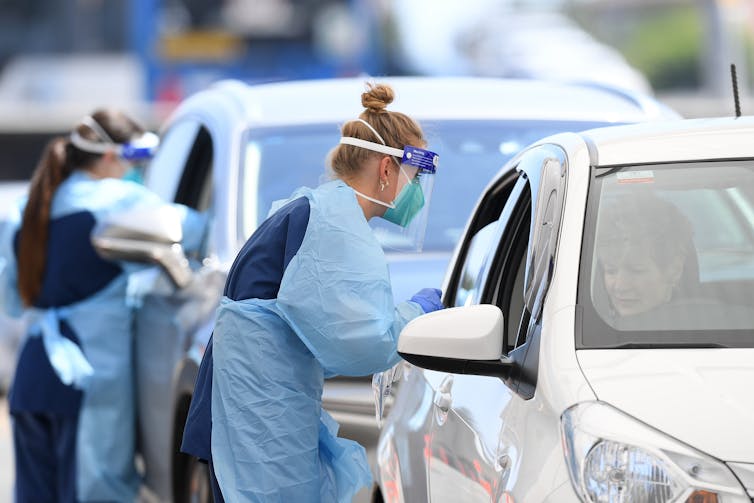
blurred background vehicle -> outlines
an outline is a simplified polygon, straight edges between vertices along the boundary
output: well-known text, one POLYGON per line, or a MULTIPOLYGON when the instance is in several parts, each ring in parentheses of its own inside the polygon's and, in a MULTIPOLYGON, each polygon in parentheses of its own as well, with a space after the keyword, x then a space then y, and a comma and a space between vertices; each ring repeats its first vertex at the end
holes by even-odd
POLYGON ((754 2, 743 0, 680 2, 676 0, 533 0, 529 2, 474 0, 462 3, 446 0, 315 0, 267 0, 248 3, 240 0, 112 0, 105 2, 6 0, 0 8, 0 147, 0 180, 28 180, 43 145, 52 135, 66 131, 87 111, 107 104, 127 109, 151 128, 157 128, 183 99, 216 81, 229 77, 254 82, 359 75, 418 75, 523 77, 550 80, 589 80, 632 89, 646 89, 688 118, 733 113, 729 65, 736 62, 744 111, 754 83, 754 2), (432 11, 432 22, 412 22, 432 11))
MULTIPOLYGON (((7 394, 14 373, 17 350, 19 346, 24 326, 24 320, 8 317, 0 310, 0 396, 7 394)), ((17 218, 17 204, 26 193, 28 182, 0 182, 0 236, 4 231, 5 227, 12 214, 17 218)), ((0 281, 5 280, 4 273, 5 264, 0 258, 0 281)), ((0 304, 4 301, 1 297, 0 304)))
MULTIPOLYGON (((194 272, 192 283, 178 290, 163 276, 149 276, 133 283, 143 301, 137 316, 137 367, 140 439, 148 488, 162 500, 187 501, 205 486, 206 468, 178 451, 199 362, 212 328, 215 307, 221 295, 225 276, 238 250, 265 217, 273 201, 287 197, 300 185, 316 186, 324 178, 326 153, 338 142, 341 123, 358 117, 365 78, 329 79, 249 85, 233 80, 220 82, 186 99, 162 128, 162 145, 146 171, 145 184, 165 199, 185 204, 211 215, 211 223, 202 252, 190 258, 194 272)), ((536 81, 471 78, 380 78, 394 87, 397 96, 390 108, 407 113, 421 122, 430 146, 442 160, 431 203, 429 223, 422 254, 401 250, 398 227, 376 218, 371 224, 386 250, 396 300, 409 298, 419 285, 440 285, 452 252, 478 196, 500 166, 523 147, 541 137, 561 131, 578 131, 602 125, 676 119, 679 115, 648 96, 605 87, 556 84, 536 81)), ((376 444, 377 432, 370 378, 333 378, 326 383, 323 405, 341 424, 341 433, 371 448, 376 444)))
POLYGON ((754 492, 754 431, 747 427, 754 415, 748 378, 751 374, 754 279, 754 116, 735 118, 683 120, 605 128, 544 138, 509 162, 484 192, 468 222, 445 281, 444 303, 451 308, 414 319, 400 335, 398 351, 408 362, 378 443, 379 483, 372 500, 394 503, 408 501, 456 502, 523 501, 593 502, 614 500, 671 502, 700 500, 748 502, 754 492), (690 478, 688 466, 699 468, 690 478))
POLYGON ((429 75, 445 75, 450 71, 455 74, 517 78, 532 78, 562 82, 594 82, 649 94, 653 91, 648 80, 638 69, 630 65, 617 50, 596 39, 561 12, 540 9, 530 10, 518 8, 506 2, 492 2, 481 0, 474 2, 478 8, 470 9, 469 5, 457 4, 458 15, 444 21, 452 32, 438 44, 428 44, 418 39, 430 36, 428 31, 436 31, 437 25, 418 30, 414 21, 433 2, 420 0, 396 7, 395 25, 399 44, 398 57, 405 72, 429 75))

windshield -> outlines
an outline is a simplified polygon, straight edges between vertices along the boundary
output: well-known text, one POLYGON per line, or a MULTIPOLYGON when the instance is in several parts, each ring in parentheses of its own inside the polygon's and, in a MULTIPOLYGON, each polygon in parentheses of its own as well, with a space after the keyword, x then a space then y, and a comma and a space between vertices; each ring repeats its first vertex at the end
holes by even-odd
MULTIPOLYGON (((543 137, 566 131, 580 131, 605 124, 590 122, 538 121, 450 121, 423 121, 421 124, 428 142, 428 148, 439 154, 440 161, 434 185, 424 246, 424 251, 452 251, 478 198, 487 184, 508 159, 524 147, 543 137)), ((313 187, 328 179, 324 175, 324 161, 328 151, 339 142, 340 127, 336 124, 314 126, 259 129, 250 132, 244 145, 241 198, 243 204, 241 220, 240 239, 245 240, 267 215, 273 201, 289 197, 293 190, 301 186, 313 187)), ((400 227, 375 217, 370 222, 383 246, 394 248, 403 238, 400 227)))
POLYGON ((590 190, 590 207, 585 236, 578 303, 583 307, 581 348, 634 347, 754 347, 754 160, 629 167, 610 170, 596 170, 590 190))

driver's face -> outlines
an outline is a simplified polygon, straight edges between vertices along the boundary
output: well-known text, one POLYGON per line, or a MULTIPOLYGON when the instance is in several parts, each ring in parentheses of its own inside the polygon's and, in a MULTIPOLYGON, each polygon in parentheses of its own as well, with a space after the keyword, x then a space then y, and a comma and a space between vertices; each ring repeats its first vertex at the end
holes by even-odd
POLYGON ((672 271, 673 267, 667 268, 661 268, 650 254, 649 242, 642 245, 631 245, 628 249, 620 250, 614 250, 615 255, 607 253, 601 258, 604 274, 603 278, 605 287, 611 303, 620 316, 629 316, 648 311, 670 300, 677 275, 672 271))

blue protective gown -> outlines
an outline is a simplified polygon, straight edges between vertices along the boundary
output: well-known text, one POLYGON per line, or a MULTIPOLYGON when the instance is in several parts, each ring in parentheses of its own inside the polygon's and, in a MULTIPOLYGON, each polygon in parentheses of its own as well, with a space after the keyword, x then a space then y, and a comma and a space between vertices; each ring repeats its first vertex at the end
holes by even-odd
POLYGON ((226 502, 350 502, 356 491, 372 482, 364 448, 350 440, 337 438, 337 423, 320 407, 324 378, 336 375, 367 375, 387 369, 400 360, 396 352, 397 335, 406 323, 424 311, 413 301, 394 305, 385 256, 364 216, 352 189, 340 180, 313 189, 301 189, 286 202, 279 205, 243 247, 231 269, 217 317, 212 340, 203 359, 184 434, 182 451, 210 461, 226 502))
MULTIPOLYGON (((97 221, 115 212, 164 204, 157 196, 139 184, 116 179, 94 179, 82 171, 76 171, 60 185, 52 200, 45 272, 41 291, 30 314, 30 330, 21 348, 9 398, 10 411, 13 416, 17 463, 16 495, 19 501, 135 501, 139 483, 134 464, 135 425, 132 349, 132 313, 126 304, 127 275, 145 265, 110 262, 99 258, 91 243, 90 234, 97 221), (47 448, 48 459, 41 461, 47 448)), ((15 225, 7 228, 0 245, 6 264, 2 286, 5 311, 17 315, 22 311, 17 289, 16 252, 19 227, 15 225)), ((184 245, 187 249, 198 248, 205 224, 204 217, 182 206, 176 205, 183 215, 184 245)))

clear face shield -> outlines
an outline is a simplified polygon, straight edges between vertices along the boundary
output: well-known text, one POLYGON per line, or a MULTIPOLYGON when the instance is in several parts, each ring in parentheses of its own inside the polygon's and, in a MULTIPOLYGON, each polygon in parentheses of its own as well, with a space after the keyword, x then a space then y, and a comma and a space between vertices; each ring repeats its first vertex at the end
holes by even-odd
POLYGON ((343 137, 339 142, 379 152, 400 159, 398 177, 398 188, 395 199, 391 203, 387 203, 358 192, 359 195, 373 202, 388 207, 381 219, 391 223, 371 225, 383 247, 404 251, 422 251, 429 212, 429 208, 439 156, 433 152, 416 146, 406 146, 403 150, 351 137, 343 137))
POLYGON ((116 143, 91 116, 87 116, 82 119, 82 123, 92 129, 103 141, 98 142, 87 139, 74 130, 70 136, 71 143, 82 151, 97 154, 104 154, 109 151, 113 152, 122 160, 130 164, 130 168, 124 178, 140 182, 143 175, 144 167, 153 157, 160 143, 159 137, 151 132, 145 132, 138 137, 132 139, 127 143, 116 143))
POLYGON ((430 202, 433 189, 438 157, 434 152, 416 147, 406 146, 403 152, 402 160, 399 167, 399 180, 404 182, 391 206, 386 211, 382 218, 400 227, 397 231, 406 245, 398 248, 421 251, 428 219, 430 202))

